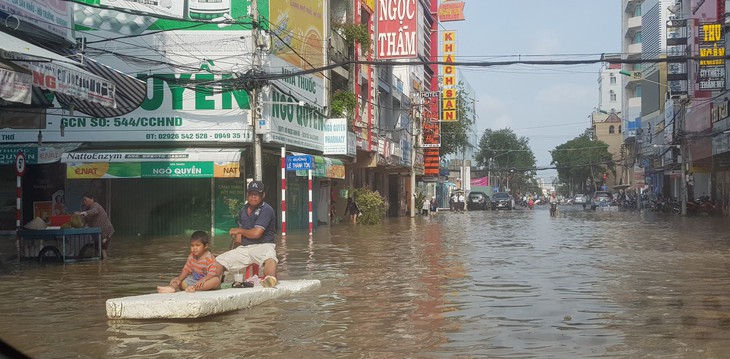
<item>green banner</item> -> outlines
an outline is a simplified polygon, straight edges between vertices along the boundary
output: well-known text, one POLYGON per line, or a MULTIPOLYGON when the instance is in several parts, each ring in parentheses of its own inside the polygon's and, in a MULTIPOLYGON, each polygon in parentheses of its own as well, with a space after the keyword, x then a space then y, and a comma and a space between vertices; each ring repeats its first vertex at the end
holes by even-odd
POLYGON ((213 162, 141 162, 141 178, 209 178, 214 177, 214 169, 213 162))
POLYGON ((37 148, 29 147, 2 147, 0 150, 0 164, 15 164, 16 156, 19 150, 23 150, 26 160, 26 164, 38 164, 38 153, 37 148))
MULTIPOLYGON (((326 178, 345 179, 345 170, 343 162, 341 160, 318 156, 313 156, 314 160, 312 174, 314 178, 326 178)), ((307 170, 297 170, 295 175, 306 177, 307 175, 307 170)))
MULTIPOLYGON (((252 25, 247 11, 251 6, 251 0, 183 1, 173 1, 105 0, 73 0, 77 4, 75 21, 77 30, 100 29, 129 34, 138 34, 145 30, 216 30, 221 31, 234 29, 239 30, 250 30, 252 25), (217 23, 206 24, 198 21, 210 21, 216 19, 223 19, 227 15, 233 25, 229 27, 219 27, 217 23)), ((258 11, 264 19, 269 19, 269 0, 257 0, 258 11)), ((264 29, 269 29, 269 21, 265 20, 259 24, 264 29)))
POLYGON ((233 178, 229 179, 215 179, 215 191, 214 196, 215 200, 214 223, 215 234, 225 234, 232 228, 237 227, 237 217, 245 202, 245 180, 238 178, 233 178))

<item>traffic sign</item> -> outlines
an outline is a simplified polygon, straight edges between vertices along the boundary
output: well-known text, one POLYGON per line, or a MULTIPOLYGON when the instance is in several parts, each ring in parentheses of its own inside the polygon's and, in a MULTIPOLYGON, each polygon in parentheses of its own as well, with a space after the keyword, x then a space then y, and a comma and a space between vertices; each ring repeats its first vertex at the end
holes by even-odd
POLYGON ((25 174, 26 166, 26 159, 25 155, 23 151, 18 151, 17 155, 16 156, 15 165, 16 173, 18 176, 22 176, 25 174))
POLYGON ((286 156, 286 171, 307 170, 313 170, 313 156, 309 155, 295 155, 293 156, 286 156))

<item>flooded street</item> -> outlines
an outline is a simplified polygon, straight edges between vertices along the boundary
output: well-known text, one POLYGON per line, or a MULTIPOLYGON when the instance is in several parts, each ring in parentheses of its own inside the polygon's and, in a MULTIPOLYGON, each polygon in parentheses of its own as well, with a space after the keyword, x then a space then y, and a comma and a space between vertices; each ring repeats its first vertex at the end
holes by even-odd
MULTIPOLYGON (((432 217, 390 219, 382 226, 355 226, 348 224, 318 227, 312 241, 306 234, 290 233, 285 240, 277 239, 280 279, 320 279, 323 287, 235 312, 193 320, 107 321, 104 302, 110 298, 149 293, 178 273, 188 255, 188 237, 150 238, 115 238, 107 261, 43 266, 9 259, 15 244, 2 243, 0 338, 33 358, 241 358, 456 358, 724 358, 730 350, 730 235, 728 219, 635 212, 594 212, 575 206, 562 206, 557 218, 550 218, 547 209, 455 213, 441 212, 432 217)), ((228 237, 217 237, 214 244, 215 255, 228 248, 228 237)))

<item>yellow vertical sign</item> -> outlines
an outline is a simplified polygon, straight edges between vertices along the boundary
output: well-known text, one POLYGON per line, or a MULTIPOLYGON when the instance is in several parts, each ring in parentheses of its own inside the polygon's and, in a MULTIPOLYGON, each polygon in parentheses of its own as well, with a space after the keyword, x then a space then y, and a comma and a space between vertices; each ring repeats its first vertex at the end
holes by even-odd
POLYGON ((450 64, 455 62, 456 50, 456 31, 443 31, 441 34, 441 48, 442 60, 445 64, 442 67, 442 82, 441 113, 440 120, 447 122, 458 121, 457 110, 457 100, 458 96, 456 67, 450 64))

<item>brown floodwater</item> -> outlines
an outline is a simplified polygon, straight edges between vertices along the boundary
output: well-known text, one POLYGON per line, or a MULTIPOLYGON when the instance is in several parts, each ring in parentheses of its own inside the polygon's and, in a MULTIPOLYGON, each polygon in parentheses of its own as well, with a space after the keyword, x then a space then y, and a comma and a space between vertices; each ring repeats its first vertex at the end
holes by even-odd
MULTIPOLYGON (((290 233, 285 240, 277 239, 280 279, 320 279, 322 288, 263 303, 248 309, 192 320, 106 320, 105 301, 110 298, 150 293, 178 273, 188 253, 187 235, 159 238, 115 237, 108 260, 51 265, 13 259, 14 239, 1 238, 0 259, 2 294, 0 304, 0 339, 34 358, 311 358, 725 358, 730 351, 730 225, 727 218, 690 217, 642 212, 591 212, 576 206, 562 206, 557 218, 550 218, 546 209, 455 213, 443 212, 431 217, 389 219, 381 226, 340 225, 318 227, 312 239, 304 233, 290 233)), ((214 239, 214 254, 228 248, 228 237, 214 239)))

